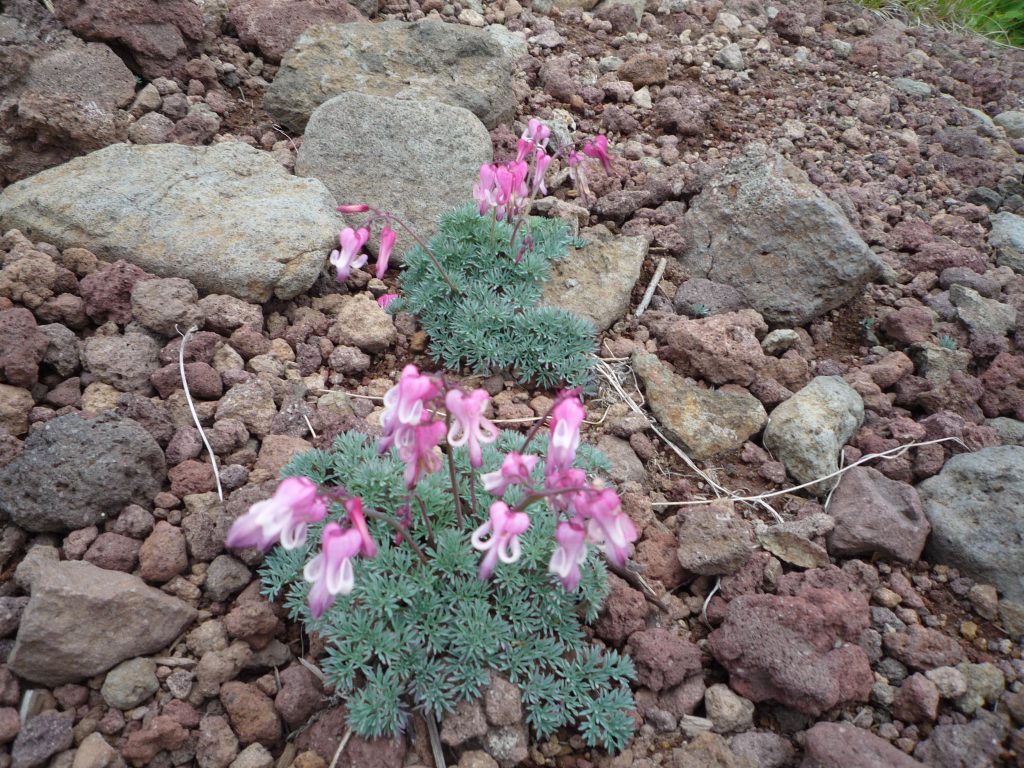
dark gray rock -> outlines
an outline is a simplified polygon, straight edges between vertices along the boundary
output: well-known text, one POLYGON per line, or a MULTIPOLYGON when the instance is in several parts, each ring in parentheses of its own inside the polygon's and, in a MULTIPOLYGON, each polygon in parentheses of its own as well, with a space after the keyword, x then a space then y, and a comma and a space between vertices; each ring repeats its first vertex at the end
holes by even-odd
POLYGON ((994 585, 1005 599, 1024 604, 1024 513, 1024 446, 998 446, 958 455, 947 461, 941 473, 922 482, 917 488, 933 530, 925 551, 929 562, 949 564, 979 582, 994 585))
POLYGON ((0 511, 21 527, 30 531, 61 531, 78 529, 98 523, 104 515, 114 517, 130 503, 148 504, 160 489, 167 473, 163 453, 151 434, 135 421, 108 415, 89 420, 74 413, 48 421, 41 429, 30 434, 20 455, 0 471, 0 511))

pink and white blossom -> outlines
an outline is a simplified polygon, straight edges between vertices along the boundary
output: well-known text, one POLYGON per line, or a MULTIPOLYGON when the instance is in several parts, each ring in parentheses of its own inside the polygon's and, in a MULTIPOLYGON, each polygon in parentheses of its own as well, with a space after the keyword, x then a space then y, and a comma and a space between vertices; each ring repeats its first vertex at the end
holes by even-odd
POLYGON ((488 210, 494 209, 497 205, 497 193, 494 182, 495 182, 496 166, 489 164, 485 164, 480 166, 479 181, 473 188, 473 195, 478 204, 478 209, 481 216, 485 214, 488 210))
POLYGON ((577 493, 586 486, 586 473, 581 469, 571 467, 550 472, 546 470, 545 477, 545 490, 549 493, 547 497, 549 505, 555 510, 561 512, 569 510, 572 506, 577 493))
POLYGON ((253 505, 248 512, 233 523, 226 538, 226 546, 233 548, 257 547, 265 552, 278 541, 286 549, 294 549, 305 542, 308 523, 321 521, 327 513, 327 503, 319 496, 316 484, 307 477, 287 477, 280 484, 271 498, 253 505))
POLYGON ((619 496, 613 489, 607 489, 580 493, 574 500, 574 508, 578 516, 587 519, 587 535, 590 542, 604 545, 604 551, 609 560, 620 567, 624 566, 631 550, 631 545, 637 538, 637 531, 630 517, 622 511, 619 496))
POLYGON ((303 571, 304 579, 312 584, 308 597, 311 615, 319 619, 334 602, 337 595, 348 595, 354 587, 354 572, 352 561, 361 551, 362 539, 358 531, 351 528, 343 530, 338 523, 330 522, 323 529, 321 542, 322 546, 321 552, 307 563, 303 571))
POLYGON ((472 547, 486 553, 480 565, 479 574, 480 579, 488 579, 492 574, 499 560, 507 564, 517 561, 521 553, 521 545, 518 537, 530 527, 530 518, 525 512, 513 512, 503 501, 495 501, 491 506, 489 512, 489 520, 475 530, 471 539, 472 547))
POLYGON ((404 476, 405 485, 410 490, 415 487, 423 476, 437 471, 441 466, 441 458, 435 450, 445 435, 447 426, 440 420, 431 420, 428 414, 423 414, 423 424, 402 432, 396 444, 399 457, 406 465, 404 476))
POLYGON ((388 226, 383 226, 380 237, 380 244, 375 269, 375 274, 378 279, 382 279, 387 270, 390 256, 398 234, 388 226))
POLYGON ((482 444, 495 442, 499 432, 491 421, 483 417, 483 412, 489 399, 488 393, 482 389, 478 389, 469 394, 453 389, 448 392, 445 399, 445 405, 452 419, 450 428, 447 435, 448 444, 453 447, 467 445, 471 467, 478 468, 483 465, 482 444))
POLYGON ((334 250, 330 255, 330 263, 337 268, 337 282, 344 282, 351 273, 352 269, 362 267, 367 261, 367 255, 361 252, 369 237, 369 231, 365 226, 358 229, 347 227, 339 234, 340 249, 334 250))
POLYGON ((578 521, 561 521, 556 528, 555 535, 555 540, 558 545, 554 551, 549 566, 549 571, 558 576, 566 590, 573 591, 578 585, 581 577, 580 566, 585 560, 587 555, 586 541, 587 535, 583 525, 578 521))
POLYGON ((586 414, 575 389, 561 394, 551 413, 548 453, 546 463, 546 474, 564 470, 572 466, 580 440, 580 427, 586 414))
POLYGON ((421 374, 415 365, 411 364, 405 366, 396 385, 384 395, 384 411, 381 417, 383 436, 378 445, 379 452, 384 453, 401 437, 402 433, 420 425, 426 405, 439 394, 440 388, 435 377, 429 375, 421 374))
POLYGON ((518 485, 528 483, 533 470, 539 460, 538 456, 530 455, 524 455, 514 452, 509 452, 505 457, 500 468, 494 472, 481 474, 481 479, 486 490, 493 495, 501 497, 510 485, 518 485))

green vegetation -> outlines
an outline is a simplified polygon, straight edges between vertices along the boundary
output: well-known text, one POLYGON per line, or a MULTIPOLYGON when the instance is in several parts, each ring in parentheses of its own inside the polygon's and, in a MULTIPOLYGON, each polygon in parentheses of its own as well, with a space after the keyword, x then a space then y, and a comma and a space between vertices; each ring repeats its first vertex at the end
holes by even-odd
POLYGON ((1024 2, 1020 0, 860 0, 865 7, 902 18, 908 21, 948 28, 973 31, 1000 43, 1024 47, 1024 2))

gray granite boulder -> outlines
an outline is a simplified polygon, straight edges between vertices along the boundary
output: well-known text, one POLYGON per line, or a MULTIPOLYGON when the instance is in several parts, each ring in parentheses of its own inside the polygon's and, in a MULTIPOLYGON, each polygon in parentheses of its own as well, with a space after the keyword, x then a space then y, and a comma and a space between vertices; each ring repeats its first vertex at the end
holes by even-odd
POLYGON ((397 97, 413 100, 432 100, 464 108, 474 113, 489 129, 513 120, 516 103, 511 84, 512 59, 501 42, 487 31, 432 20, 414 23, 395 21, 315 26, 306 30, 282 60, 280 69, 264 99, 267 111, 288 128, 302 132, 315 108, 342 93, 357 92, 370 97, 397 97))
MULTIPOLYGON (((364 203, 402 216, 425 239, 434 233, 440 214, 472 200, 472 185, 479 180, 479 166, 492 160, 491 139, 483 124, 470 111, 435 101, 410 101, 348 92, 321 105, 311 117, 295 163, 298 176, 312 177, 322 182, 341 203, 364 203)), ((411 246, 412 240, 400 229, 396 254, 411 246)))
POLYGON ((201 292, 227 294, 251 302, 264 302, 274 296, 285 300, 310 289, 336 240, 338 226, 334 200, 322 182, 292 177, 269 154, 240 143, 227 142, 207 147, 190 147, 174 144, 134 146, 118 143, 11 185, 0 193, 0 230, 16 228, 62 248, 83 247, 112 262, 122 258, 160 276, 186 278, 201 292))

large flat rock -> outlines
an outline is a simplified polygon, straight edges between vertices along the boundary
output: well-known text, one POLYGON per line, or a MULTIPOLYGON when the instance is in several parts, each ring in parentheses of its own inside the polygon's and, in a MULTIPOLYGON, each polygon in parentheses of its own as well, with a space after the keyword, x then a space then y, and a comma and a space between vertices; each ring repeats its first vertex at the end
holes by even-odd
POLYGON ((515 99, 511 85, 512 57, 500 40, 487 31, 436 21, 408 22, 390 21, 379 23, 357 23, 314 26, 306 30, 282 60, 280 69, 265 98, 266 110, 288 128, 302 132, 316 107, 345 92, 419 100, 438 101, 470 110, 490 129, 514 119, 515 99))
POLYGON ((19 229, 32 239, 48 241, 61 248, 84 247, 109 260, 124 259, 162 277, 188 278, 202 293, 228 294, 250 302, 265 302, 273 296, 284 300, 308 290, 325 264, 338 230, 334 199, 322 182, 290 176, 270 155, 240 143, 223 143, 207 147, 190 147, 174 144, 139 146, 116 144, 33 176, 0 191, 0 230, 19 229))
POLYGON ((549 280, 545 283, 543 304, 559 307, 590 320, 601 333, 623 317, 628 309, 633 288, 640 276, 642 265, 648 250, 647 240, 638 236, 614 236, 604 227, 600 225, 580 231, 580 237, 588 243, 584 248, 574 250, 564 259, 551 265, 549 280))
POLYGON ((32 581, 31 598, 23 614, 15 644, 8 662, 14 672, 25 679, 52 687, 81 680, 108 670, 120 661, 155 652, 167 647, 196 618, 196 611, 180 600, 148 586, 140 578, 122 572, 106 570, 82 561, 46 563, 32 581))
POLYGON ((669 437, 680 444, 696 460, 706 460, 723 453, 740 448, 751 436, 762 430, 768 418, 762 403, 748 393, 739 391, 724 391, 701 388, 674 373, 655 356, 638 350, 632 356, 633 368, 643 383, 650 409, 669 437))
MULTIPOLYGON (((492 145, 484 124, 468 110, 435 101, 411 101, 346 93, 321 105, 310 119, 296 162, 296 174, 321 180, 340 202, 364 203, 402 216, 424 240, 435 233, 440 214, 471 201, 473 183, 478 182, 480 166, 492 160, 492 145)), ((413 244, 407 234, 400 229, 396 255, 413 244)))
POLYGON ((868 282, 880 274, 881 263, 848 222, 839 207, 816 188, 799 168, 760 144, 752 144, 703 189, 683 218, 689 246, 681 261, 691 273, 736 288, 748 303, 771 323, 802 325, 857 296, 868 282))

